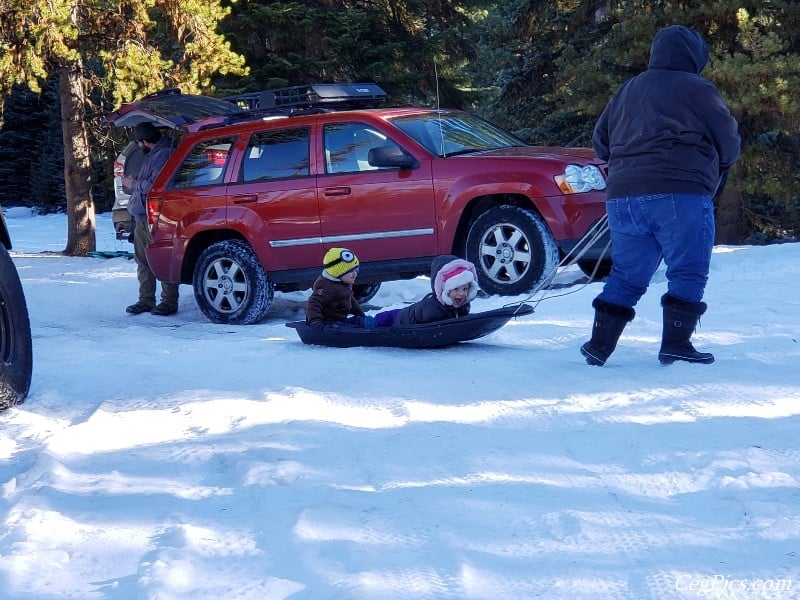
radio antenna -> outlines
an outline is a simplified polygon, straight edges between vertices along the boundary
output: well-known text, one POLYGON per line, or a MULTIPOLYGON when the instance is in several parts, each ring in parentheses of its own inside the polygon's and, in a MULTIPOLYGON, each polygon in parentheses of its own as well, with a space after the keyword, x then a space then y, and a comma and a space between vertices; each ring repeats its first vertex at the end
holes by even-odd
POLYGON ((436 102, 436 108, 437 120, 439 124, 440 140, 441 143, 440 148, 440 155, 444 158, 444 152, 445 144, 443 128, 441 118, 440 104, 439 81, 437 63, 435 57, 433 57, 433 61, 435 78, 436 102))
POLYGON ((438 70, 436 60, 434 56, 433 60, 435 79, 436 101, 436 107, 437 111, 440 110, 440 104, 439 83, 438 70))

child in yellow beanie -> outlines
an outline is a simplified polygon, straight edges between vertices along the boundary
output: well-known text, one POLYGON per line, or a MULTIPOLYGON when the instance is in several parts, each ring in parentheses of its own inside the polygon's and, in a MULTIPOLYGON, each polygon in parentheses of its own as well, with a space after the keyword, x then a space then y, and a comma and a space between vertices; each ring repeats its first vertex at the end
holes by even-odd
POLYGON ((306 304, 306 322, 313 327, 322 327, 333 324, 348 324, 361 327, 372 324, 365 322, 365 314, 353 294, 353 285, 358 275, 359 261, 353 252, 345 248, 332 248, 326 252, 323 261, 323 271, 313 284, 312 293, 306 304))

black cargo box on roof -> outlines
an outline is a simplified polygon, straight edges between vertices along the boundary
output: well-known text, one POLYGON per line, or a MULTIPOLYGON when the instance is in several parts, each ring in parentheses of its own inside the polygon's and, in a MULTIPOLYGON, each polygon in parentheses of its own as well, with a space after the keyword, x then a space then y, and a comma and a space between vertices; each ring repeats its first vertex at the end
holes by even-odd
POLYGON ((225 97, 224 100, 234 103, 251 111, 264 111, 282 108, 343 107, 362 107, 376 104, 385 100, 387 95, 376 83, 350 83, 348 84, 308 84, 247 93, 225 97))

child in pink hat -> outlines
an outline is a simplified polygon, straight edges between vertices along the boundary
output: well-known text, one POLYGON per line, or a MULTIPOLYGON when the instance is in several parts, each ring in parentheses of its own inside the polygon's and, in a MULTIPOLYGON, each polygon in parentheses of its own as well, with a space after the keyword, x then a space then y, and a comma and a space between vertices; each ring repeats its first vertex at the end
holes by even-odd
POLYGON ((477 273, 474 265, 470 262, 451 255, 442 255, 433 259, 431 269, 431 282, 432 292, 416 303, 402 309, 397 309, 381 312, 374 316, 374 325, 378 327, 426 323, 459 317, 469 314, 471 301, 477 296, 478 290, 477 273))

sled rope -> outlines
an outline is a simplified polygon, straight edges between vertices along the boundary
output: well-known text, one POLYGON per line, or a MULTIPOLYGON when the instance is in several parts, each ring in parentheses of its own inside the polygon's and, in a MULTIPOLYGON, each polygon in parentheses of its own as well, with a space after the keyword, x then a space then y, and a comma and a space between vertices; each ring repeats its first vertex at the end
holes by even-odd
POLYGON ((596 262, 595 267, 589 277, 589 281, 580 286, 568 292, 546 296, 543 295, 534 301, 533 298, 541 291, 549 286, 555 278, 559 269, 568 267, 577 263, 595 243, 599 241, 609 231, 608 216, 604 215, 601 219, 597 221, 555 267, 531 292, 528 297, 519 302, 520 307, 524 304, 533 303, 534 310, 542 300, 560 297, 580 291, 594 278, 601 263, 608 253, 612 242, 608 241, 596 262))

